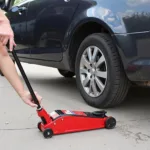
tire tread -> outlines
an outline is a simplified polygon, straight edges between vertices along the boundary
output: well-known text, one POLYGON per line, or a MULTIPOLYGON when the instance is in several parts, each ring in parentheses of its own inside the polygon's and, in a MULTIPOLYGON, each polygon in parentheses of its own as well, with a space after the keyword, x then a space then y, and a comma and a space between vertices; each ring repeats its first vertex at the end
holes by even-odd
MULTIPOLYGON (((90 35, 86 38, 85 39, 81 44, 79 48, 79 49, 76 60, 77 64, 79 63, 80 51, 82 49, 80 49, 86 42, 87 44, 88 39, 91 38, 97 39, 104 43, 107 48, 111 51, 110 53, 112 57, 111 58, 111 62, 113 66, 114 70, 115 69, 114 73, 115 77, 115 82, 113 82, 113 89, 112 93, 111 98, 108 99, 106 96, 106 100, 102 102, 98 102, 93 100, 86 99, 84 95, 83 97, 88 104, 97 108, 101 108, 100 107, 104 108, 113 107, 118 105, 123 102, 123 101, 127 94, 130 84, 129 80, 128 80, 124 71, 124 70, 120 56, 111 38, 108 34, 104 33, 95 33, 91 35, 90 35)), ((79 85, 78 80, 77 82, 78 86, 82 95, 84 94, 81 92, 81 88, 79 85)), ((78 69, 76 64, 76 73, 78 69)), ((77 77, 77 72, 76 75, 77 77)))

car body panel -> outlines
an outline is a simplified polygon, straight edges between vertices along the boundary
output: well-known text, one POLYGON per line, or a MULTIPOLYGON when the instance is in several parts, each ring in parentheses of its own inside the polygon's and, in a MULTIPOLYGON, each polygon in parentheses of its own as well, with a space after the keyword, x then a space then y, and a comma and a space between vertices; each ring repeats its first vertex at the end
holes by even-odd
POLYGON ((150 79, 150 69, 149 71, 150 63, 150 31, 146 31, 148 32, 135 33, 129 34, 119 34, 114 36, 117 42, 116 43, 118 49, 123 63, 124 65, 124 69, 128 77, 131 81, 149 81, 150 79))
POLYGON ((58 61, 62 60, 62 53, 63 49, 62 42, 64 38, 64 36, 73 16, 76 9, 78 5, 78 0, 72 0, 72 1, 68 3, 64 2, 64 0, 35 0, 30 2, 27 15, 28 16, 27 23, 27 30, 29 37, 28 37, 30 41, 30 50, 32 59, 51 60, 58 61))
POLYGON ((129 79, 133 81, 141 80, 141 81, 150 79, 150 77, 148 77, 149 71, 146 71, 147 66, 143 66, 145 63, 145 58, 144 60, 142 59, 146 57, 150 58, 149 48, 150 46, 150 6, 147 4, 150 4, 150 1, 137 1, 137 3, 132 3, 134 2, 124 0, 116 1, 101 0, 96 3, 95 1, 82 1, 79 6, 74 17, 75 18, 70 26, 69 31, 66 33, 70 33, 70 35, 66 35, 65 42, 64 40, 64 45, 70 45, 67 43, 70 43, 72 38, 71 38, 78 28, 84 24, 90 22, 94 22, 98 23, 106 28, 110 33, 111 34, 114 41, 121 57, 125 71, 129 79), (132 69, 134 68, 130 66, 136 65, 138 61, 142 62, 142 66, 140 66, 141 70, 138 67, 138 71, 136 71, 135 67, 133 71, 132 69), (145 70, 142 74, 142 70, 145 70), (144 47, 144 51, 143 53, 143 49, 144 47))
MULTIPOLYGON (((89 22, 95 22, 104 27, 108 30, 120 55, 126 74, 129 79, 133 81, 141 81, 150 80, 149 72, 147 66, 149 67, 149 63, 150 55, 149 51, 150 43, 150 0, 117 0, 113 1, 107 0, 69 0, 66 4, 64 0, 34 0, 30 1, 28 13, 26 20, 27 20, 27 30, 28 42, 24 44, 30 49, 31 59, 22 58, 21 60, 26 62, 49 66, 63 69, 68 70, 72 70, 70 63, 69 52, 71 52, 70 46, 74 33, 83 25, 89 22)), ((20 34, 21 38, 26 35, 20 34)), ((24 51, 20 49, 19 52, 24 51)), ((18 43, 19 39, 16 38, 18 43)), ((13 27, 13 21, 12 24, 13 27)))
MULTIPOLYGON (((14 11, 12 7, 6 14, 6 15, 10 21, 12 28, 15 34, 15 40, 17 44, 17 47, 15 49, 17 52, 19 57, 30 58, 31 55, 30 54, 29 44, 27 43, 29 43, 28 38, 26 32, 27 34, 27 23, 26 25, 27 12, 25 11, 21 13, 21 16, 18 11, 14 11)), ((23 7, 28 7, 29 2, 27 1, 23 3, 21 3, 19 4, 23 7)))
POLYGON ((82 0, 74 16, 74 20, 72 21, 70 26, 68 29, 67 33, 71 33, 70 34, 66 34, 65 39, 66 40, 64 46, 65 44, 66 46, 69 41, 70 37, 79 27, 88 22, 96 22, 102 25, 112 34, 123 34, 128 33, 139 32, 150 31, 150 11, 149 7, 150 5, 150 1, 148 0, 144 2, 144 1, 137 0, 137 4, 134 4, 133 1, 127 0, 117 0, 113 1, 107 0, 99 0, 95 1, 91 0, 86 0, 84 1, 82 0), (136 25, 140 22, 140 26, 136 25), (142 11, 145 10, 145 12, 142 11))

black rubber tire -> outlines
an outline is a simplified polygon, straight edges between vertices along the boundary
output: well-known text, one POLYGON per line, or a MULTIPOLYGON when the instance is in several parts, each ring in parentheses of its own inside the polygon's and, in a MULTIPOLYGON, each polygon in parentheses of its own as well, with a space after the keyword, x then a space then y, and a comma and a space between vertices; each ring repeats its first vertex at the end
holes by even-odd
POLYGON ((117 50, 113 43, 112 39, 111 38, 108 34, 102 33, 95 33, 97 34, 93 34, 85 38, 85 39, 81 44, 80 46, 77 54, 75 67, 76 77, 77 86, 81 94, 81 95, 85 101, 85 102, 91 106, 98 108, 107 108, 114 107, 118 105, 123 102, 127 94, 129 88, 130 83, 125 74, 121 60, 117 50), (79 69, 81 57, 84 51, 88 46, 96 46, 100 48, 100 49, 103 53, 107 63, 107 68, 108 74, 106 86, 103 92, 100 96, 94 98, 89 96, 84 90, 84 89, 80 80, 79 69))
POLYGON ((74 73, 69 71, 58 69, 59 73, 63 76, 67 78, 71 78, 76 74, 74 73))
POLYGON ((116 124, 116 119, 112 117, 110 117, 106 119, 105 126, 107 129, 111 129, 115 128, 116 124))
POLYGON ((53 136, 53 132, 52 129, 45 129, 43 132, 43 136, 46 138, 51 138, 53 136))

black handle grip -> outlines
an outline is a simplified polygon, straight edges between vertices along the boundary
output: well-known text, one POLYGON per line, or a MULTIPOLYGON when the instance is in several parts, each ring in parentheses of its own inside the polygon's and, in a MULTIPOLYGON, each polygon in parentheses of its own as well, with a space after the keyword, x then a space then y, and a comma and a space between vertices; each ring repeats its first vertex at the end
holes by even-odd
POLYGON ((14 49, 12 52, 12 54, 15 60, 22 75, 27 86, 32 97, 34 101, 34 103, 38 105, 37 109, 41 109, 41 107, 37 98, 32 88, 26 75, 21 64, 17 55, 14 49))

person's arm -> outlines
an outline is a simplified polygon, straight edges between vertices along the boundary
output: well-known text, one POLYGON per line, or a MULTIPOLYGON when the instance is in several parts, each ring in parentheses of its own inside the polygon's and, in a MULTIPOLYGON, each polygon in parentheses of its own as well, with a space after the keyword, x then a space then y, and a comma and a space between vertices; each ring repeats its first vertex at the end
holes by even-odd
MULTIPOLYGON (((35 105, 32 98, 29 92, 24 89, 23 83, 22 83, 20 78, 19 77, 19 76, 15 67, 15 65, 9 55, 6 48, 4 46, 0 45, 0 69, 6 78, 18 94, 25 103, 32 107, 37 107, 36 103, 35 105)), ((35 92, 36 96, 40 103, 41 103, 41 101, 42 97, 40 96, 35 92)))
POLYGON ((22 84, 21 80, 20 80, 18 75, 16 69, 12 60, 8 54, 8 53, 5 47, 1 45, 0 46, 0 68, 4 75, 14 88, 19 95, 21 96, 23 94, 24 90, 23 84, 22 84))
POLYGON ((7 17, 5 15, 3 11, 3 10, 0 9, 0 23, 5 22, 9 23, 9 21, 7 17))
POLYGON ((6 17, 4 13, 0 8, 0 42, 5 46, 9 41, 9 50, 12 51, 14 46, 16 46, 16 44, 14 40, 14 34, 9 21, 7 17, 6 17))
MULTIPOLYGON (((38 105, 34 104, 34 103, 30 93, 24 89, 23 83, 21 81, 18 74, 14 64, 8 53, 7 48, 6 50, 6 45, 8 42, 9 40, 9 50, 12 51, 14 46, 16 46, 15 42, 14 41, 14 34, 11 28, 9 21, 6 16, 5 16, 1 10, 0 11, 0 69, 6 78, 16 91, 20 97, 21 97, 24 102, 32 107, 36 107, 38 105)), ((42 98, 41 96, 40 96, 35 92, 36 96, 40 103, 42 98)))

